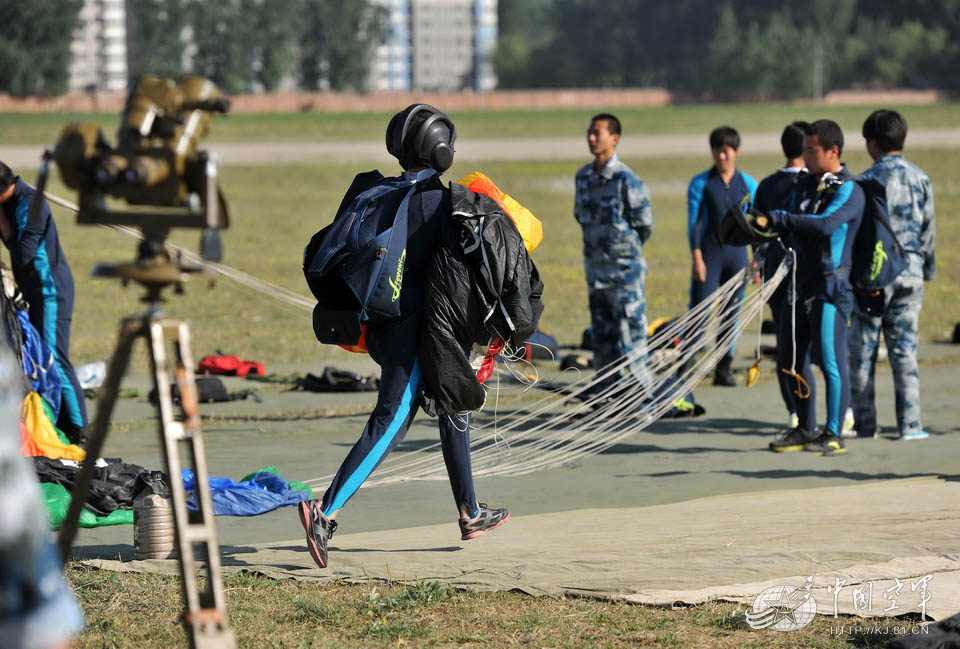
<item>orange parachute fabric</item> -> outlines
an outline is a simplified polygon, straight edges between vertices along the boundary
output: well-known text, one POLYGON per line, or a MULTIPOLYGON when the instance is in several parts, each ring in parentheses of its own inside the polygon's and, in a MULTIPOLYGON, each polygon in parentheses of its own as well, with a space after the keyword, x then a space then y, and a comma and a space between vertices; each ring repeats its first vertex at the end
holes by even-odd
POLYGON ((26 457, 33 457, 42 455, 42 453, 32 437, 30 432, 22 422, 18 422, 19 424, 21 435, 21 454, 26 457))
POLYGON ((542 223, 526 208, 510 196, 499 189, 491 179, 479 171, 475 171, 460 179, 457 183, 476 193, 484 194, 495 200, 502 209, 511 217, 523 239, 528 253, 532 252, 541 242, 543 238, 542 223))
POLYGON ((338 345, 348 351, 356 353, 368 353, 368 349, 365 342, 366 325, 361 325, 361 333, 356 345, 338 345))
POLYGON ((85 457, 85 451, 77 445, 65 444, 59 439, 56 428, 44 410, 41 396, 35 392, 29 392, 21 404, 21 418, 30 435, 31 440, 41 455, 54 459, 64 459, 82 461, 85 457))

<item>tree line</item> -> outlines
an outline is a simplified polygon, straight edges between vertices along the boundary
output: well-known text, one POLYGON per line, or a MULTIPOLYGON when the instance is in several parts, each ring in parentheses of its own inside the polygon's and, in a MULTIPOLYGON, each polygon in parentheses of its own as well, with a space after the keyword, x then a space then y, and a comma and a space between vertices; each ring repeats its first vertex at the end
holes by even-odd
POLYGON ((784 99, 819 95, 832 89, 909 87, 960 90, 960 0, 811 0, 786 4, 773 0, 619 0, 602 4, 589 0, 499 0, 499 41, 495 61, 500 87, 607 87, 660 86, 689 99, 784 99))
MULTIPOLYGON (((781 99, 819 95, 832 89, 906 87, 960 90, 960 0, 811 0, 793 3, 764 0, 618 0, 601 4, 592 0, 499 0, 499 40, 494 62, 501 88, 663 86, 681 97, 698 100, 781 99)), ((307 90, 365 90, 373 49, 387 38, 387 10, 375 0, 136 0, 126 2, 130 76, 143 71, 170 77, 190 72, 209 77, 229 93, 274 90, 286 79, 307 90)), ((83 0, 32 0, 0 3, 0 90, 19 96, 60 94, 67 90, 71 38, 83 0)))
MULTIPOLYGON (((387 14, 385 8, 370 0, 137 0, 126 3, 128 39, 128 73, 132 77, 141 72, 173 77, 189 73, 208 77, 229 93, 274 90, 287 78, 304 90, 364 90, 368 77, 372 50, 386 39, 387 14)), ((82 0, 34 0, 0 3, 0 90, 17 96, 61 94, 67 90, 71 39, 77 24, 82 0)))

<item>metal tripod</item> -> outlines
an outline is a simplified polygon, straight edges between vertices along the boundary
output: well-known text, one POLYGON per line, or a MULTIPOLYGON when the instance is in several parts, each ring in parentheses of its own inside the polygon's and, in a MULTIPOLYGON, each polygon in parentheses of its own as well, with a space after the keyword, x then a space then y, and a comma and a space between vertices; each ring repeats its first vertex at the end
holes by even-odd
POLYGON ((171 490, 185 611, 182 619, 193 649, 233 649, 237 644, 226 613, 221 573, 220 555, 207 476, 207 467, 201 431, 189 329, 186 321, 164 318, 159 307, 159 290, 155 290, 150 309, 143 315, 126 318, 121 323, 118 342, 99 396, 98 409, 88 442, 86 457, 74 489, 70 507, 59 536, 59 545, 64 562, 68 558, 77 530, 79 516, 89 493, 96 462, 101 452, 122 379, 128 368, 133 345, 139 337, 147 342, 154 385, 158 396, 159 434, 171 490), (196 512, 188 511, 187 496, 181 477, 183 457, 196 476, 196 512), (166 350, 167 341, 173 341, 174 355, 173 377, 178 387, 182 417, 175 417, 171 388, 171 369, 166 350), (201 591, 197 578, 197 562, 206 565, 206 587, 201 591))

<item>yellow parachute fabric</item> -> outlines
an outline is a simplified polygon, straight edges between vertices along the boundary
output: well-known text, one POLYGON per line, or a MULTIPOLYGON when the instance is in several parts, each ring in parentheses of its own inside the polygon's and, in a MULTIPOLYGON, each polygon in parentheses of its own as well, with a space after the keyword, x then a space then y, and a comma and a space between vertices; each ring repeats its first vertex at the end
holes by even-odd
POLYGON ((64 459, 82 461, 85 457, 85 451, 78 446, 65 444, 59 439, 56 429, 44 411, 41 396, 35 392, 29 392, 23 400, 21 408, 21 419, 30 433, 32 440, 43 455, 52 459, 64 459))
POLYGON ((476 193, 482 193, 494 199, 512 219, 523 239, 528 253, 532 252, 541 242, 543 238, 542 223, 527 209, 507 194, 502 192, 485 174, 476 171, 462 178, 456 182, 476 193))

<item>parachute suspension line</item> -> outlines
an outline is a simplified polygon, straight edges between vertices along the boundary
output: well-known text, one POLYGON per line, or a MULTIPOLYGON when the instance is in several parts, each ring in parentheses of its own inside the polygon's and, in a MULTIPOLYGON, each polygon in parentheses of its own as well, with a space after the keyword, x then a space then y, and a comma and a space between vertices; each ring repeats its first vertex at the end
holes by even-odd
MULTIPOLYGON (((755 317, 760 316, 766 302, 788 273, 787 263, 782 263, 775 273, 743 300, 742 305, 731 299, 747 279, 745 270, 735 276, 705 300, 650 338, 647 361, 652 379, 647 385, 639 385, 629 377, 630 364, 645 360, 636 352, 597 370, 594 375, 569 385, 560 393, 554 393, 512 414, 494 421, 492 429, 482 424, 475 424, 471 445, 474 476, 520 475, 566 464, 603 451, 647 427, 672 409, 675 402, 685 397, 708 373, 755 317), (716 330, 716 343, 711 342, 708 329, 716 330), (702 352, 701 358, 691 365, 686 362, 702 352)), ((432 444, 418 451, 389 456, 363 487, 426 479, 445 479, 446 472, 436 453, 439 444, 432 444)), ((306 481, 310 484, 328 483, 332 475, 306 481)), ((509 366, 507 371, 516 376, 516 369, 509 366)))
POLYGON ((797 295, 796 276, 797 258, 796 251, 792 248, 784 248, 790 256, 791 262, 791 293, 790 297, 791 307, 791 367, 789 371, 782 369, 781 371, 795 379, 797 386, 794 390, 794 394, 803 399, 809 398, 811 391, 810 386, 801 374, 797 373, 796 368, 796 356, 797 352, 796 335, 796 311, 797 295))
MULTIPOLYGON (((224 264, 204 261, 200 256, 183 247, 167 242, 168 250, 177 252, 185 261, 198 265, 204 265, 215 272, 236 288, 249 289, 275 302, 283 304, 285 308, 298 312, 312 312, 316 302, 313 299, 260 279, 224 264)), ((45 197, 51 202, 76 213, 80 210, 77 205, 50 193, 44 192, 45 197)), ((139 230, 127 226, 115 225, 103 225, 105 227, 129 236, 142 240, 143 236, 139 230)))
MULTIPOLYGON (((553 394, 508 417, 501 428, 496 408, 493 430, 479 424, 473 429, 482 433, 471 440, 474 476, 519 475, 562 465, 604 451, 628 436, 644 429, 668 412, 677 400, 685 397, 727 351, 748 322, 762 312, 763 305, 787 274, 787 264, 782 263, 777 272, 739 305, 730 299, 747 279, 742 270, 701 303, 656 333, 648 342, 649 356, 645 359, 635 352, 596 371, 593 376, 568 385, 562 394, 553 394), (647 362, 653 381, 639 385, 628 377, 631 363, 647 362), (709 343, 705 334, 710 327, 716 330, 716 344, 709 343), (702 351, 706 351, 695 364, 685 363, 702 351), (675 340, 682 341, 679 349, 671 349, 675 340)), ((311 299, 223 264, 206 262, 193 252, 168 242, 167 247, 190 263, 204 264, 237 289, 246 289, 296 312, 311 312, 315 302, 311 299)), ((437 461, 438 441, 412 453, 390 456, 363 487, 426 479, 445 479, 444 463, 437 461)), ((509 372, 531 389, 540 380, 535 370, 532 376, 524 376, 508 365, 509 372)), ((45 192, 49 201, 77 213, 77 205, 45 192)), ((124 226, 105 226, 132 237, 142 239, 140 231, 124 226)), ((796 285, 796 253, 790 249, 792 284, 796 285)), ((807 383, 795 373, 796 347, 794 343, 793 375, 798 379, 798 394, 807 383)), ((306 481, 311 484, 330 482, 332 475, 306 481)), ((793 308, 793 334, 795 339, 795 301, 793 308)))
MULTIPOLYGON (((556 425, 557 421, 566 417, 555 416, 545 423, 525 430, 526 439, 515 440, 515 444, 526 441, 525 457, 569 443, 570 438, 578 436, 577 428, 570 429, 567 435, 557 435, 531 443, 527 440, 534 434, 552 428, 562 432, 562 427, 556 425)), ((385 482, 407 479, 411 473, 418 473, 416 466, 425 464, 423 458, 397 464, 390 468, 378 472, 378 480, 385 482), (393 473, 400 474, 395 476, 389 475, 393 473)), ((611 414, 615 412, 617 404, 612 404, 598 408, 592 421, 599 434, 603 434, 603 427, 597 424, 611 419, 611 414)), ((531 419, 544 417, 544 412, 556 405, 547 399, 545 405, 512 423, 510 429, 518 429, 531 419)), ((484 468, 488 463, 483 454, 485 439, 479 438, 475 446, 478 450, 475 463, 476 473, 481 475, 495 473, 484 468)), ((618 388, 614 385, 612 390, 606 390, 583 404, 576 404, 575 414, 591 411, 591 406, 597 407, 595 402, 607 397, 607 393, 618 388)), ((622 363, 601 369, 599 379, 593 383, 594 387, 610 372, 626 366, 632 359, 627 359, 622 363)), ((561 399, 561 403, 566 403, 590 386, 585 385, 573 391, 567 398, 561 399)), ((586 451, 590 449, 583 437, 581 435, 577 440, 586 451)), ((620 405, 643 398, 637 396, 627 400, 621 399, 620 405)), ((414 477, 437 477, 420 472, 414 477)), ((489 458, 502 466, 502 458, 489 458)))

